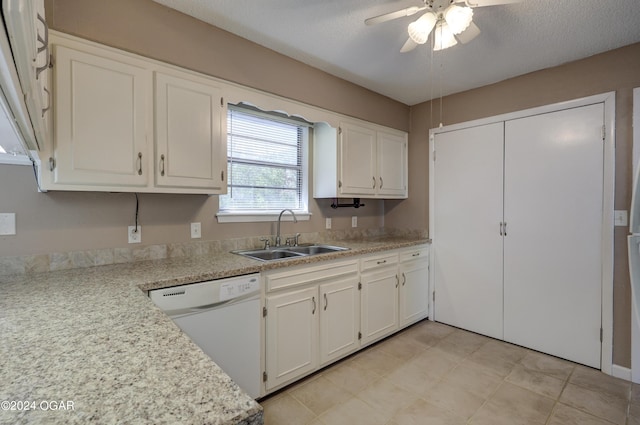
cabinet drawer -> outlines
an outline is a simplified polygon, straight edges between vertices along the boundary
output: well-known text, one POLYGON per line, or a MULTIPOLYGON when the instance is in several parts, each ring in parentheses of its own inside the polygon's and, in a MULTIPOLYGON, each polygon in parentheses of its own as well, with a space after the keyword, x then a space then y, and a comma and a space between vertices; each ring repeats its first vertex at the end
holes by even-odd
POLYGON ((363 258, 361 266, 361 271, 365 271, 370 270, 377 268, 390 266, 397 265, 398 261, 398 254, 395 252, 391 253, 386 253, 369 257, 363 258))
POLYGON ((400 261, 403 262, 415 260, 420 259, 422 260, 427 259, 428 261, 428 247, 417 247, 414 249, 408 249, 400 252, 400 261))
POLYGON ((343 275, 353 274, 357 274, 358 270, 358 260, 348 260, 350 261, 329 262, 311 266, 302 266, 295 268, 289 268, 274 272, 268 272, 265 276, 266 291, 268 292, 280 289, 295 287, 297 285, 313 283, 329 279, 333 279, 343 275))

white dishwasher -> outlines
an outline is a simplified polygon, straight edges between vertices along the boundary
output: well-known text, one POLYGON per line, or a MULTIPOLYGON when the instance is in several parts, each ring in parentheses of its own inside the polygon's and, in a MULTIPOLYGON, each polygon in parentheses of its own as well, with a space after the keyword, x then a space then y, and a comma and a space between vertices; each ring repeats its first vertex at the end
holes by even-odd
POLYGON ((149 291, 150 298, 161 309, 248 394, 255 399, 260 396, 261 377, 260 354, 260 274, 251 274, 230 278, 203 282, 149 291))

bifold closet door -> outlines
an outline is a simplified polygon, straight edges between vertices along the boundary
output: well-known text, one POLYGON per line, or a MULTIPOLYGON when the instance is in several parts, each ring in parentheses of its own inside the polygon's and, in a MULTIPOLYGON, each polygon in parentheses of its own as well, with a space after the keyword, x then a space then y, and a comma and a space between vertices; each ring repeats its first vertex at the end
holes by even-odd
POLYGON ((503 283, 502 278, 503 242, 499 231, 503 213, 503 123, 497 123, 435 135, 435 160, 433 164, 435 184, 434 227, 432 231, 435 270, 434 281, 435 294, 434 315, 435 320, 497 338, 503 339, 503 283))
POLYGON ((597 104, 505 122, 505 210, 506 234, 504 241, 504 340, 594 367, 600 368, 601 288, 602 277, 603 133, 604 105, 597 104))

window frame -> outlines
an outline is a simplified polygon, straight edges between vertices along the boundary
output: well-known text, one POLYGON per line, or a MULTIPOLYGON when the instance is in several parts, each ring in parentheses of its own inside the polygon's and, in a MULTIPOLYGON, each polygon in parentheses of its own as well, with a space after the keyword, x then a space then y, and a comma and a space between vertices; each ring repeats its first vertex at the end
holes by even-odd
MULTIPOLYGON (((233 109, 237 111, 243 112, 270 120, 275 120, 300 126, 308 127, 303 133, 301 151, 302 174, 300 191, 301 201, 301 208, 293 210, 298 221, 308 221, 311 215, 309 208, 309 203, 310 147, 311 133, 313 125, 302 120, 288 117, 284 114, 276 112, 267 112, 241 104, 237 105, 233 105, 229 104, 228 109, 233 109)), ((280 214, 283 209, 289 209, 285 207, 273 210, 221 210, 219 201, 216 216, 219 223, 248 222, 272 222, 277 221, 280 214)), ((284 214, 281 221, 293 221, 291 214, 284 214)), ((228 194, 230 185, 228 185, 227 191, 224 195, 228 194)), ((228 154, 225 163, 228 163, 228 154)), ((224 143, 228 143, 228 139, 224 143)))

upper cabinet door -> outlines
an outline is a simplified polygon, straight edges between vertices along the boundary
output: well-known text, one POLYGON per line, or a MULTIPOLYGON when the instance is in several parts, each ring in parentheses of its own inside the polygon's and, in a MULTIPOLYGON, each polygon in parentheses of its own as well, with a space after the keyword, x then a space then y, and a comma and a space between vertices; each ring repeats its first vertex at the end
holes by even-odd
POLYGON ((119 55, 99 56, 60 46, 55 47, 56 66, 55 70, 56 92, 55 158, 57 163, 54 172, 54 182, 59 183, 99 186, 146 186, 148 182, 146 128, 150 83, 150 74, 144 69, 126 62, 126 58, 119 55))
POLYGON ((384 197, 391 197, 406 198, 408 194, 407 187, 408 172, 407 168, 408 160, 406 135, 400 135, 380 131, 377 133, 378 189, 378 194, 384 197))
POLYGON ((223 140, 223 133, 226 116, 220 88, 204 82, 158 73, 155 73, 155 97, 156 103, 155 116, 156 158, 155 173, 157 186, 204 188, 212 189, 212 193, 223 193, 226 189, 226 136, 223 140))
POLYGON ((341 123, 341 128, 340 151, 341 156, 340 163, 340 174, 338 186, 339 194, 345 196, 357 196, 374 195, 378 184, 376 178, 376 133, 374 130, 349 123, 341 123))

